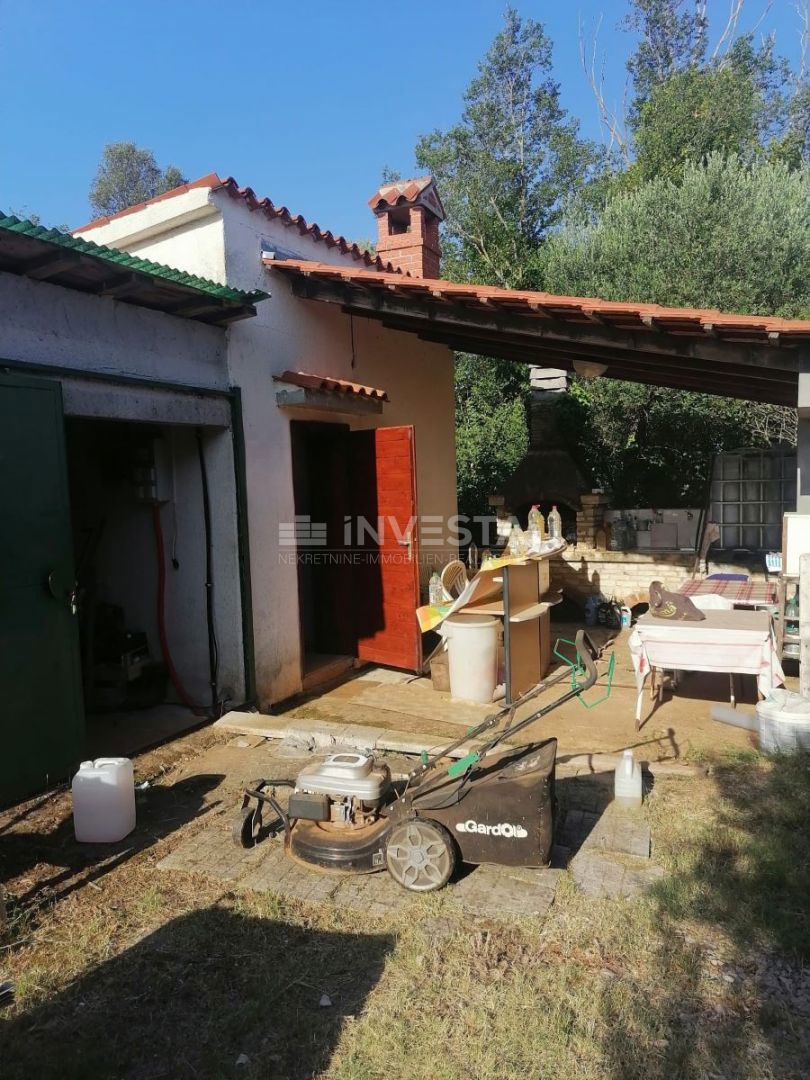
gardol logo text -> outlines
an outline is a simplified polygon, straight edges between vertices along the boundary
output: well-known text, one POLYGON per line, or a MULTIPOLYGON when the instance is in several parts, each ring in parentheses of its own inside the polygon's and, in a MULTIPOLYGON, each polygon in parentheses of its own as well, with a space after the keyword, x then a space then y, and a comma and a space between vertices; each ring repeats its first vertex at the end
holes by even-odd
POLYGON ((478 823, 472 820, 455 824, 456 831, 464 833, 474 833, 507 838, 524 838, 528 835, 527 831, 523 826, 506 823, 501 823, 493 825, 478 823))

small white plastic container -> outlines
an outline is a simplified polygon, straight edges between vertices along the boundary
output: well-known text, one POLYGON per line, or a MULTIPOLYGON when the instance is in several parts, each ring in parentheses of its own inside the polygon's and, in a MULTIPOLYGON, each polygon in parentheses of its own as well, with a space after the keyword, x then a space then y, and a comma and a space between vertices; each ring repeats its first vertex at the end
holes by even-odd
POLYGON ((442 625, 442 635, 448 640, 450 692, 452 698, 482 703, 492 703, 497 679, 498 639, 499 620, 492 615, 458 614, 448 617, 442 625))
POLYGON ((632 750, 626 749, 623 753, 622 760, 615 770, 614 785, 614 796, 616 804, 623 807, 640 807, 642 803, 642 777, 640 764, 634 761, 632 750))
POLYGON ((76 840, 82 843, 111 843, 121 840, 135 829, 136 815, 133 765, 129 759, 121 757, 111 757, 82 762, 72 782, 73 817, 76 840))

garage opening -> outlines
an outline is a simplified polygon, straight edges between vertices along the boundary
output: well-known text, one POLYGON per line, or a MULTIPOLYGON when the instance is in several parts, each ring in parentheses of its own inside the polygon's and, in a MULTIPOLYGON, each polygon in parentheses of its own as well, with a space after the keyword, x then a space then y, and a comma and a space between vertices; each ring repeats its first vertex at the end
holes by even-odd
POLYGON ((215 429, 67 417, 65 422, 70 506, 77 585, 75 597, 79 627, 82 680, 86 719, 86 754, 128 754, 187 730, 223 709, 234 696, 238 662, 231 638, 233 623, 214 594, 218 589, 227 598, 237 590, 234 517, 228 513, 232 482, 222 491, 222 470, 231 455, 229 432, 215 429), (219 641, 223 632, 229 637, 224 650, 219 641))

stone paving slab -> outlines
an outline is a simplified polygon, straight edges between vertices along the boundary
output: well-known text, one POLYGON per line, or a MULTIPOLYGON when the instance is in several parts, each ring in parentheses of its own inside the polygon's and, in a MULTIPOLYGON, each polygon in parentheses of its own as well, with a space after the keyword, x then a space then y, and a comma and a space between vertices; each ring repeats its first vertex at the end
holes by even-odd
POLYGON ((586 895, 597 898, 637 897, 663 877, 663 869, 648 862, 641 862, 636 866, 629 866, 606 854, 593 850, 586 849, 577 854, 570 864, 570 869, 576 884, 586 895))
POLYGON ((651 850, 651 829, 641 815, 640 811, 624 810, 611 806, 597 821, 584 840, 583 847, 609 852, 634 856, 643 859, 649 859, 651 850))
POLYGON ((578 809, 571 809, 563 813, 556 831, 556 840, 558 845, 576 852, 586 843, 589 836, 595 828, 599 820, 599 814, 578 809))
POLYGON ((467 913, 482 916, 545 916, 553 903, 561 870, 546 868, 512 868, 490 865, 481 865, 472 870, 452 886, 451 901, 467 913))
MULTIPOLYGON (((238 849, 223 822, 193 835, 157 864, 159 869, 197 873, 234 884, 241 888, 271 892, 282 897, 313 903, 330 903, 336 907, 361 911, 375 915, 395 914, 414 902, 415 896, 402 889, 386 872, 357 876, 325 873, 304 866, 285 856, 281 838, 268 838, 252 849, 238 849)), ((447 894, 450 902, 464 912, 490 917, 544 915, 552 904, 561 870, 509 868, 488 865, 470 869, 460 880, 450 883, 447 894)))

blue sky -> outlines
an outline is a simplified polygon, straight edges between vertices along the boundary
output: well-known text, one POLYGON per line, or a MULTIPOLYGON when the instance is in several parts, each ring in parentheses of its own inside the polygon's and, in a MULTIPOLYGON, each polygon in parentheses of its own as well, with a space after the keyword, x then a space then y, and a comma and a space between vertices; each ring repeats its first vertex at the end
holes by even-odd
MULTIPOLYGON (((412 149, 420 133, 451 124, 459 115, 463 91, 501 22, 504 4, 496 0, 436 0, 431 4, 388 4, 366 0, 299 0, 295 4, 273 0, 160 0, 0 0, 0 132, 0 208, 39 213, 46 224, 77 226, 91 218, 86 196, 105 142, 131 140, 154 151, 160 164, 176 163, 190 180, 213 170, 229 176, 316 222, 353 239, 373 235, 373 219, 366 205, 386 164, 406 174, 414 171, 412 149)), ((578 61, 578 22, 590 30, 602 14, 600 45, 608 60, 608 95, 621 99, 629 37, 616 31, 626 7, 620 0, 525 0, 516 4, 521 13, 543 21, 554 43, 555 67, 567 108, 581 119, 584 134, 599 137, 597 112, 578 61)), ((795 60, 798 50, 794 0, 776 0, 761 27, 776 30, 779 50, 795 60)), ((729 0, 709 0, 716 20, 725 15, 729 0)), ((748 23, 754 22, 766 3, 749 1, 748 23)))

